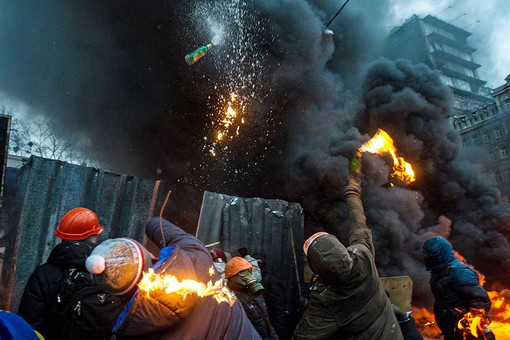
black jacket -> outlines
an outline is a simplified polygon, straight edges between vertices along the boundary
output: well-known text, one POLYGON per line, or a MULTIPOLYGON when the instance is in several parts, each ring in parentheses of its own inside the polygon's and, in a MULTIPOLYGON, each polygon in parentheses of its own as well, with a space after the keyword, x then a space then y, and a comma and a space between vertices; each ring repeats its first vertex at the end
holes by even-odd
POLYGON ((61 329, 59 320, 54 317, 51 307, 56 303, 58 291, 59 283, 67 268, 76 268, 81 271, 86 271, 85 266, 85 261, 87 257, 91 252, 93 248, 92 244, 87 242, 73 241, 64 241, 53 248, 48 258, 47 262, 37 267, 30 277, 26 285, 19 305, 18 314, 24 318, 34 329, 38 331, 47 339, 63 338, 60 333, 61 329))
POLYGON ((228 282, 228 287, 233 290, 252 324, 263 340, 280 339, 271 324, 269 317, 268 312, 264 298, 262 294, 254 295, 249 293, 247 289, 238 285, 228 282))

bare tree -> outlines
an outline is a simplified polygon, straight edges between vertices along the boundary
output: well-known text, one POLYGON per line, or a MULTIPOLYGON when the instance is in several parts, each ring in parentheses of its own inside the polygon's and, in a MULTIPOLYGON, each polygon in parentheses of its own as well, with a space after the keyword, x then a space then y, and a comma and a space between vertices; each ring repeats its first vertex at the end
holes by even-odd
POLYGON ((68 139, 73 139, 73 136, 67 139, 61 138, 56 134, 57 126, 55 122, 42 118, 38 118, 29 122, 18 118, 13 110, 4 106, 0 106, 0 114, 8 115, 12 116, 9 140, 9 153, 20 156, 27 156, 34 155, 46 158, 56 159, 84 165, 91 160, 85 160, 77 148, 77 144, 69 142, 68 139))

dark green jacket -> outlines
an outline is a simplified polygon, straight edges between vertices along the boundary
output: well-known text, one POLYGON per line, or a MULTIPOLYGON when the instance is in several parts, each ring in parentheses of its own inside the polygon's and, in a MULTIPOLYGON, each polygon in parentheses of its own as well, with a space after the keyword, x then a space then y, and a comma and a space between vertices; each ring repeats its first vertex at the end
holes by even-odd
POLYGON ((294 333, 294 339, 331 339, 382 340, 401 340, 403 337, 389 300, 380 281, 375 264, 375 255, 371 232, 367 226, 361 199, 360 181, 351 177, 345 191, 345 196, 349 211, 350 230, 349 247, 345 248, 334 235, 322 235, 309 246, 307 258, 311 268, 319 277, 318 281, 311 287, 308 306, 294 333))

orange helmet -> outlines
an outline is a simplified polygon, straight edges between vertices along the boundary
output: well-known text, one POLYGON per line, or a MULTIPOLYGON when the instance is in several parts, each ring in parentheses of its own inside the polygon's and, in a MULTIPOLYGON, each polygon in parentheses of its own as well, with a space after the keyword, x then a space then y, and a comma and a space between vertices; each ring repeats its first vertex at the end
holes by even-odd
POLYGON ((78 241, 83 240, 91 236, 100 234, 104 229, 99 223, 97 215, 92 211, 86 208, 79 207, 71 210, 65 214, 55 232, 55 235, 60 238, 66 240, 76 240, 78 241))
POLYGON ((253 267, 247 260, 241 257, 232 257, 227 263, 225 269, 225 278, 229 278, 235 275, 241 271, 244 270, 248 269, 252 269, 253 267))

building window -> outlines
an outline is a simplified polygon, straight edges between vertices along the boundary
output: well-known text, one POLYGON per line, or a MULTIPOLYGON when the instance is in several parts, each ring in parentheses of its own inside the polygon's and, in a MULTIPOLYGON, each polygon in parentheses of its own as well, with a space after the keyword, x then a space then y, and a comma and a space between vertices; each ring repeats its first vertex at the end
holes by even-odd
POLYGON ((497 183, 502 183, 502 176, 500 172, 498 170, 495 174, 495 176, 497 183))
POLYGON ((488 132, 484 132, 483 137, 484 144, 485 143, 489 143, 490 141, 490 133, 488 132))
POLYGON ((474 134, 473 137, 473 143, 476 145, 480 144, 480 136, 477 132, 477 134, 474 134))
POLYGON ((471 91, 471 89, 469 83, 465 81, 455 78, 451 78, 453 83, 453 87, 467 91, 471 91))
POLYGON ((498 153, 495 151, 494 151, 490 153, 490 158, 492 161, 496 161, 498 158, 498 153))
POLYGON ((508 97, 504 99, 503 104, 503 108, 506 109, 510 109, 510 97, 508 97))
POLYGON ((507 146, 501 146, 499 150, 500 152, 501 158, 507 158, 509 155, 507 148, 507 146))
POLYGON ((453 86, 453 83, 451 77, 446 76, 442 75, 441 78, 444 85, 449 86, 453 86))
POLYGON ((470 145, 469 141, 469 137, 467 136, 462 136, 462 142, 463 146, 468 147, 470 145))
POLYGON ((497 128, 496 130, 495 128, 495 135, 496 139, 499 139, 503 137, 503 132, 501 128, 497 128))

